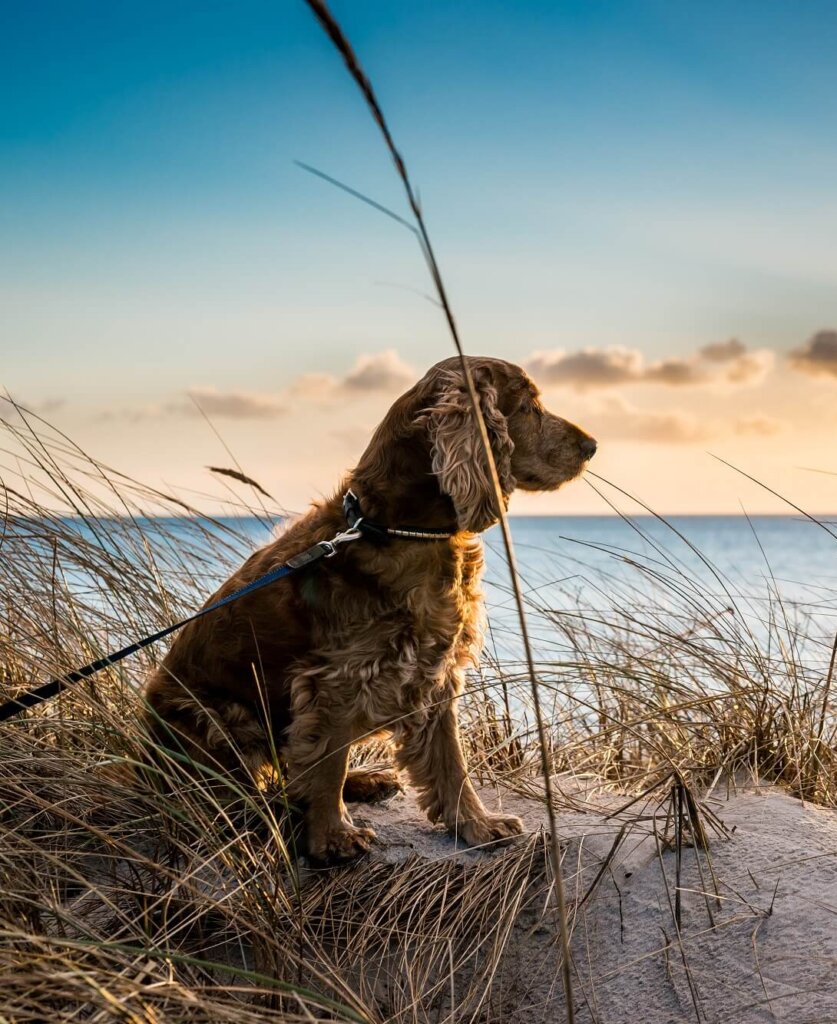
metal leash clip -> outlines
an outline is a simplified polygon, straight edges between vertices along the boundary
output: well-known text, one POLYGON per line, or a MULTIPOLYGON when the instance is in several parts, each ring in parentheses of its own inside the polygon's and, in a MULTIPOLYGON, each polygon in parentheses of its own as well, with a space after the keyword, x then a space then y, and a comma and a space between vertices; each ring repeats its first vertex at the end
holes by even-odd
POLYGON ((351 528, 338 534, 329 541, 320 542, 320 546, 326 550, 325 558, 330 558, 335 556, 339 545, 354 541, 362 538, 362 534, 359 528, 358 528, 363 519, 358 519, 351 528))

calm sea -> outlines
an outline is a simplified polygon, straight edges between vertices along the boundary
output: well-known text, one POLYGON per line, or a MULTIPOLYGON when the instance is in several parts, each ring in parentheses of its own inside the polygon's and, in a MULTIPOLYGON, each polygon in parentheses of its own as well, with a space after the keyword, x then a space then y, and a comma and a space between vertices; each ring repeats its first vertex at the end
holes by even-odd
MULTIPOLYGON (((667 610, 681 622, 704 620, 734 611, 762 638, 778 619, 816 647, 830 646, 837 628, 837 515, 822 519, 822 526, 801 517, 686 516, 672 517, 663 522, 649 515, 625 521, 617 517, 515 518, 511 520, 517 558, 533 611, 533 633, 543 655, 552 647, 553 628, 544 630, 544 617, 553 609, 564 612, 579 608, 601 613, 611 621, 620 609, 638 617, 667 610)), ((501 539, 495 529, 488 536, 487 600, 496 620, 512 629, 511 606, 501 539)), ((514 642, 500 649, 501 655, 518 649, 514 642)))
MULTIPOLYGON (((815 523, 800 516, 746 517, 728 516, 674 517, 664 522, 647 515, 626 521, 617 517, 513 517, 510 521, 533 645, 538 658, 547 661, 574 647, 565 634, 576 622, 600 637, 616 635, 624 623, 633 624, 648 638, 668 629, 681 636, 700 630, 706 636, 720 620, 748 631, 760 648, 775 651, 776 644, 789 645, 817 668, 828 657, 837 627, 837 515, 815 523)), ((124 519, 113 538, 94 524, 68 521, 98 547, 132 551, 145 564, 148 545, 179 554, 177 571, 162 574, 166 587, 176 592, 187 575, 192 583, 181 595, 184 612, 208 595, 249 552, 269 541, 276 526, 254 518, 224 519, 217 546, 211 536, 217 528, 188 519, 143 520, 141 538, 124 519)), ((520 630, 501 535, 496 528, 486 534, 487 558, 485 589, 490 621, 487 654, 510 663, 521 660, 520 630)), ((110 602, 107 580, 79 567, 61 567, 65 579, 96 604, 110 602)), ((36 540, 24 529, 18 540, 24 552, 40 544, 45 559, 52 556, 47 542, 36 540)), ((11 524, 6 547, 15 531, 11 524)))
MULTIPOLYGON (((837 630, 837 514, 817 524, 800 516, 677 516, 664 522, 646 515, 626 521, 617 517, 513 517, 510 522, 536 653, 547 659, 556 649, 554 615, 580 610, 612 619, 622 610, 631 616, 666 611, 679 620, 705 620, 735 610, 755 632, 763 634, 777 617, 821 648, 837 630)), ((496 527, 487 533, 486 597, 492 626, 489 646, 503 660, 520 658, 517 621, 501 535, 496 527)), ((238 520, 257 546, 271 536, 262 522, 238 520)))

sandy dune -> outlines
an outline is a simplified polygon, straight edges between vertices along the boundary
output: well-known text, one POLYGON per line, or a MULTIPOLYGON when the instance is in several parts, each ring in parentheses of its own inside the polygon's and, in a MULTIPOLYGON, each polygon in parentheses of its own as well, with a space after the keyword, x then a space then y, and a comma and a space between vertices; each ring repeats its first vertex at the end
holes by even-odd
MULTIPOLYGON (((610 1024, 672 1024, 683 1021, 827 1024, 837 1017, 837 812, 803 804, 772 787, 746 787, 713 796, 711 807, 731 832, 730 838, 710 837, 709 857, 701 856, 702 880, 693 846, 682 849, 680 941, 674 923, 676 852, 659 848, 648 819, 631 827, 592 896, 576 911, 573 941, 577 1020, 610 1024)), ((549 917, 540 923, 527 914, 516 927, 494 985, 491 1019, 554 1021, 562 1019, 561 985, 555 974, 554 936, 549 917)), ((430 860, 453 858, 474 866, 495 854, 458 851, 455 841, 426 823, 409 792, 377 808, 356 808, 357 816, 375 825, 383 845, 375 856, 390 862, 416 856, 430 860)), ((611 848, 621 823, 605 817, 620 801, 599 796, 580 804, 576 795, 571 802, 582 808, 560 813, 569 899, 580 899, 611 848)), ((536 802, 506 797, 503 807, 521 814, 532 831, 541 828, 544 816, 536 802)), ((491 791, 483 793, 486 803, 497 805, 491 791)))

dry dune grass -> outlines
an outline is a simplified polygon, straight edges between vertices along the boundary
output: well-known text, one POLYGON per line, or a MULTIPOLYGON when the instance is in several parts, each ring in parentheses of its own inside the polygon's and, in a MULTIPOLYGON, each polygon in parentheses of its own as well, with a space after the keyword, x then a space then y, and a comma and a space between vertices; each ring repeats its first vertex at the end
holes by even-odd
MULTIPOLYGON (((538 1020, 531 957, 538 950, 536 977, 560 994, 560 942, 550 900, 553 876, 546 831, 481 858, 450 848, 395 856, 384 847, 371 861, 335 873, 308 871, 293 858, 293 834, 276 794, 227 794, 195 781, 172 759, 162 769, 176 798, 138 769, 142 740, 135 727, 139 684, 159 651, 149 650, 100 674, 0 730, 0 1004, 8 1020, 330 1020, 409 1021, 510 1020, 521 1007, 538 1020)), ((642 589, 594 587, 590 604, 560 612, 531 604, 560 640, 560 655, 536 667, 560 822, 588 814, 562 849, 570 933, 612 871, 617 850, 650 835, 667 864, 672 934, 681 922, 681 865, 690 864, 710 915, 717 886, 712 852, 728 833, 705 798, 742 774, 781 783, 795 795, 832 807, 837 803, 832 650, 821 642, 813 659, 799 656, 803 635, 775 594, 758 633, 742 614, 718 613, 733 592, 711 593, 671 568, 653 570, 659 604, 648 603, 648 571, 637 566, 642 589), (606 794, 611 817, 590 818, 591 793, 606 794)), ((168 623, 193 605, 251 543, 229 520, 213 521, 187 505, 109 471, 22 411, 16 424, 6 424, 0 583, 2 696, 18 692, 168 623)), ((545 800, 527 671, 489 660, 473 681, 464 710, 471 765, 482 784, 512 799, 545 800)), ((584 1010, 586 981, 576 977, 576 1005, 584 1010)), ((423 822, 410 841, 434 834, 423 822)), ((359 755, 374 760, 387 754, 378 747, 359 755)))
MULTIPOLYGON (((0 1004, 13 1020, 78 1019, 249 1020, 256 1006, 272 1009, 278 1019, 425 1020, 477 1013, 492 1000, 492 977, 502 962, 509 934, 527 907, 544 908, 549 889, 548 844, 539 836, 467 872, 457 859, 369 865, 331 874, 305 871, 293 857, 293 833, 278 794, 224 793, 194 780, 174 758, 163 761, 156 779, 144 769, 137 717, 138 688, 157 652, 149 651, 104 672, 2 728, 0 745, 0 1004)), ((236 561, 251 542, 223 522, 209 520, 174 498, 152 492, 88 459, 65 439, 21 410, 18 424, 6 424, 6 451, 17 467, 4 466, 3 560, 0 581, 2 694, 4 698, 95 658, 178 617, 209 589, 209 579, 236 561)), ((382 755, 375 747, 360 754, 367 759, 382 755)))

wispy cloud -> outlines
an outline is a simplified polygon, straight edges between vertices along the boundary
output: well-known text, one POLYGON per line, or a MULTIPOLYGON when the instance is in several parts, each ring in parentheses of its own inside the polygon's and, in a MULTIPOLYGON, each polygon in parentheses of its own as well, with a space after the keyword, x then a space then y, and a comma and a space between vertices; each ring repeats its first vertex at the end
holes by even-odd
POLYGON ((269 420, 284 416, 293 404, 299 404, 300 400, 323 401, 378 395, 394 397, 418 378, 413 368, 403 361, 393 348, 378 353, 361 355, 344 376, 317 373, 302 375, 284 392, 276 393, 235 390, 223 390, 213 387, 194 387, 170 399, 144 405, 105 409, 97 417, 104 421, 121 420, 135 422, 169 416, 201 417, 201 412, 210 418, 242 420, 269 420))
POLYGON ((327 374, 308 374, 298 378, 291 388, 291 392, 294 396, 323 400, 350 395, 362 395, 381 394, 394 396, 414 382, 418 376, 412 367, 405 363, 393 348, 378 353, 361 355, 347 374, 343 377, 327 374))
POLYGON ((524 364, 537 381, 546 386, 566 387, 581 391, 633 384, 652 384, 670 387, 690 387, 716 385, 731 387, 752 386, 761 382, 775 363, 774 353, 766 349, 750 350, 736 338, 725 342, 712 343, 685 357, 672 357, 648 364, 639 350, 616 346, 604 348, 590 348, 568 353, 562 350, 535 351, 524 364))
POLYGON ((733 436, 770 438, 783 431, 786 425, 780 420, 760 414, 741 416, 733 420, 718 418, 707 418, 681 410, 648 410, 639 408, 617 394, 596 399, 590 410, 591 421, 590 425, 597 435, 615 441, 674 444, 694 444, 733 436))
POLYGON ((545 385, 560 385, 574 387, 578 390, 614 386, 639 379, 644 369, 643 357, 639 351, 616 346, 603 349, 585 349, 571 354, 560 350, 535 351, 526 362, 526 368, 536 379, 545 385))
POLYGON ((757 414, 748 416, 743 416, 736 419, 733 424, 733 431, 740 436, 771 437, 781 433, 786 429, 786 425, 783 421, 767 415, 757 414))
POLYGON ((789 353, 789 362, 792 368, 812 376, 829 377, 837 378, 837 330, 821 330, 815 334, 803 345, 789 353))
POLYGON ((607 437, 612 441, 634 441, 656 443, 683 444, 704 441, 718 435, 716 426, 708 424, 694 415, 676 410, 654 411, 640 409, 618 396, 610 396, 599 403, 598 412, 594 414, 596 435, 602 437, 607 437))
POLYGON ((99 413, 97 418, 104 421, 124 420, 131 423, 166 417, 180 417, 199 418, 203 413, 210 418, 245 420, 261 420, 274 419, 286 413, 286 407, 277 396, 263 393, 240 391, 222 391, 215 388, 202 387, 190 389, 181 396, 159 403, 152 403, 141 406, 127 406, 106 409, 99 413))
POLYGON ((274 419, 286 413, 285 405, 274 395, 241 391, 223 391, 213 388, 192 388, 187 394, 190 401, 175 403, 169 406, 170 411, 183 413, 187 415, 200 415, 201 411, 210 417, 234 419, 274 419))
POLYGON ((28 412, 41 416, 45 416, 66 406, 66 400, 62 398, 50 398, 37 402, 29 402, 20 400, 13 396, 10 398, 0 393, 0 418, 10 422, 19 422, 23 419, 21 413, 25 415, 28 412))
POLYGON ((710 343, 700 348, 699 353, 702 358, 709 361, 725 363, 744 355, 747 351, 746 345, 736 338, 733 338, 723 342, 710 343))
POLYGON ((341 383, 346 389, 360 391, 389 391, 406 387, 417 379, 414 370, 399 357, 395 350, 390 349, 374 355, 362 355, 341 383))

